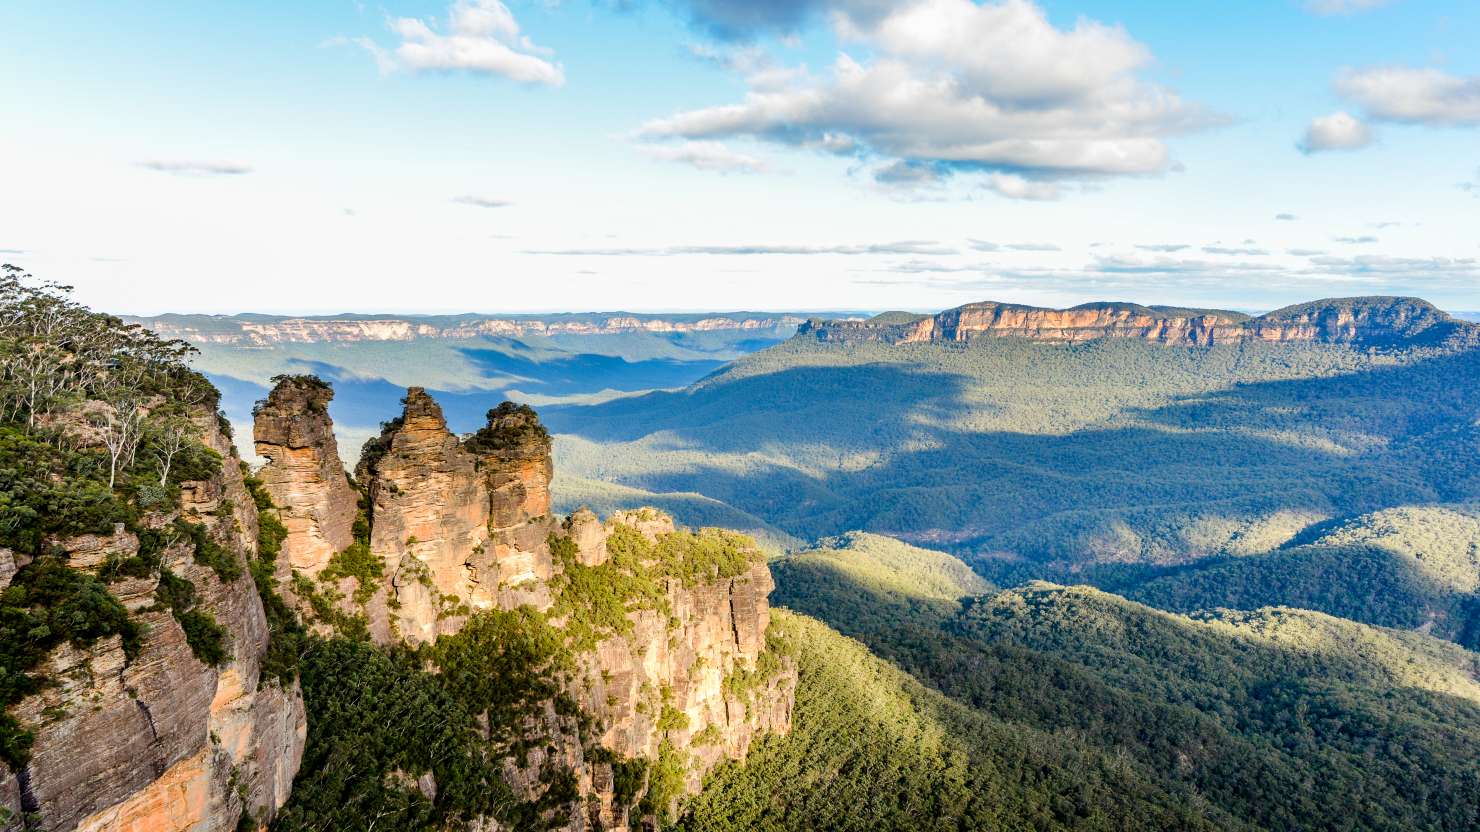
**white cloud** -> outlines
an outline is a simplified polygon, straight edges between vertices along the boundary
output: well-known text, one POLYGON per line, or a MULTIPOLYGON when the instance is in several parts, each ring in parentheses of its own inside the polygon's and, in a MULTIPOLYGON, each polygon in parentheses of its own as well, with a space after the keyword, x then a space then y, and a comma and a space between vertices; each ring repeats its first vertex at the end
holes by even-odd
POLYGON ((514 202, 504 199, 470 195, 462 195, 451 199, 452 202, 465 205, 482 208, 500 208, 513 206, 514 202))
POLYGON ((1275 215, 1275 220, 1280 221, 1294 221, 1298 219, 1296 215, 1289 213, 1280 213, 1275 215))
POLYGON ((1005 250, 1027 252, 1057 252, 1062 250, 1060 246, 1054 243, 1036 242, 1001 243, 971 238, 967 242, 972 249, 985 252, 994 252, 1005 250))
POLYGON ((641 148, 646 155, 659 160, 683 163, 705 171, 725 173, 759 173, 769 171, 769 166, 761 159, 731 150, 721 142, 707 141, 688 141, 677 145, 651 145, 641 148))
POLYGON ((863 60, 843 51, 825 76, 796 73, 784 83, 751 87, 740 103, 688 111, 648 122, 640 132, 647 139, 715 140, 741 135, 792 146, 934 165, 940 170, 987 171, 986 187, 1016 199, 1053 199, 1060 193, 1053 181, 1162 173, 1172 165, 1165 137, 1212 123, 1212 119, 1165 88, 1141 80, 1136 74, 1152 60, 1149 52, 1122 29, 1083 19, 1067 30, 1056 29, 1030 0, 1007 0, 979 5, 969 0, 910 0, 882 13, 874 5, 836 10, 834 24, 844 42, 872 56, 863 60))
POLYGON ((1306 154, 1337 150, 1356 150, 1369 146, 1373 140, 1370 128, 1362 121, 1345 112, 1337 112, 1330 115, 1316 118, 1311 121, 1298 145, 1299 149, 1306 154))
POLYGON ((1264 249, 1247 247, 1231 247, 1215 245, 1201 247, 1204 253, 1225 256, 1266 256, 1270 252, 1264 249))
POLYGON ((401 43, 389 51, 365 37, 354 41, 372 54, 383 72, 401 69, 417 71, 460 70, 501 76, 523 83, 562 86, 565 80, 562 65, 549 61, 550 51, 535 45, 521 30, 511 11, 499 0, 458 0, 450 8, 444 32, 420 18, 397 18, 389 21, 389 28, 401 37, 401 43))
POLYGON ((141 167, 151 170, 183 176, 236 176, 251 173, 253 169, 249 166, 241 163, 215 160, 177 160, 149 160, 136 163, 141 167))
POLYGON ((1362 106, 1368 116, 1376 120, 1446 126, 1480 126, 1480 76, 1458 77, 1439 70, 1389 66, 1345 71, 1338 76, 1335 87, 1338 94, 1362 106))
POLYGON ((828 245, 755 244, 739 245, 688 245, 657 248, 588 248, 526 251, 530 254, 570 256, 629 256, 662 257, 689 255, 747 256, 760 255, 795 255, 799 256, 828 255, 955 255, 957 250, 932 241, 907 240, 887 243, 828 245))
POLYGON ((1056 182, 1031 180, 1016 174, 994 172, 987 175, 983 183, 985 187, 1005 197, 1034 201, 1049 201, 1058 199, 1061 194, 1060 186, 1056 182))
POLYGON ((1307 0, 1306 7, 1311 12, 1322 15, 1338 15, 1351 14, 1370 10, 1391 4, 1395 0, 1307 0))
POLYGON ((1473 280, 1480 277, 1480 261, 1470 258, 1419 257, 1415 258, 1374 255, 1365 255, 1349 258, 1325 256, 1312 258, 1310 262, 1326 271, 1354 275, 1374 275, 1411 278, 1448 278, 1473 280))

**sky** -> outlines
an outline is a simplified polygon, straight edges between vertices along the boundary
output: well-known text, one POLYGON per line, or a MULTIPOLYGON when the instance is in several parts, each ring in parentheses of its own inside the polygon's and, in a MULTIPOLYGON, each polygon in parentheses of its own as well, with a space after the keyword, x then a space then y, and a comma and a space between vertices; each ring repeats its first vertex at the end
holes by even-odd
POLYGON ((933 310, 985 299, 1060 306, 1101 299, 1261 310, 1319 297, 1414 294, 1456 311, 1480 308, 1480 4, 1470 0, 1252 0, 1221 4, 1130 0, 386 0, 214 2, 13 0, 0 6, 0 260, 71 285, 89 306, 123 314, 901 309, 933 310))

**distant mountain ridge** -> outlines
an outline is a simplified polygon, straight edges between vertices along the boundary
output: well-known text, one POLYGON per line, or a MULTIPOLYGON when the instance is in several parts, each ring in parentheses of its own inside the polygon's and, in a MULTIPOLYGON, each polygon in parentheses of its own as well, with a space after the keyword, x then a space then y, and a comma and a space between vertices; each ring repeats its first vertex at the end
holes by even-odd
POLYGON ((272 345, 282 343, 323 343, 385 341, 400 342, 427 339, 463 340, 505 337, 624 334, 633 332, 670 333, 789 330, 805 322, 805 316, 795 313, 749 313, 651 314, 616 312, 608 313, 567 313, 543 315, 358 315, 304 316, 167 314, 149 317, 124 316, 126 322, 140 324, 166 338, 177 338, 199 344, 272 345))
POLYGON ((1017 337, 1041 341, 1074 343, 1108 337, 1132 338, 1167 344, 1206 346, 1255 340, 1269 342, 1322 342, 1374 347, 1472 345, 1480 342, 1480 325, 1457 319, 1419 298, 1376 296, 1319 300, 1287 307, 1256 317, 1227 310, 1150 306, 1121 302, 1092 302, 1062 310, 988 301, 968 304, 930 316, 913 316, 890 312, 865 321, 810 319, 799 328, 798 335, 824 342, 905 344, 963 342, 980 338, 1017 337))

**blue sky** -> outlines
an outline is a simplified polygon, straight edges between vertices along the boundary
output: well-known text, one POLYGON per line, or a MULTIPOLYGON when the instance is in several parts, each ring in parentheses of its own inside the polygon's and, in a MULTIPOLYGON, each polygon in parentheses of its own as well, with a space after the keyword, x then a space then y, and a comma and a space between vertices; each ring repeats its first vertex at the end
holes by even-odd
POLYGON ((662 2, 506 1, 116 3, 20 0, 0 8, 0 98, 8 128, 0 133, 0 258, 77 286, 81 300, 114 311, 289 312, 939 308, 981 298, 1059 305, 1101 299, 1264 308, 1327 295, 1416 293, 1451 309, 1480 309, 1480 3, 1416 0, 1270 0, 1234 4, 933 0, 666 0, 662 2))

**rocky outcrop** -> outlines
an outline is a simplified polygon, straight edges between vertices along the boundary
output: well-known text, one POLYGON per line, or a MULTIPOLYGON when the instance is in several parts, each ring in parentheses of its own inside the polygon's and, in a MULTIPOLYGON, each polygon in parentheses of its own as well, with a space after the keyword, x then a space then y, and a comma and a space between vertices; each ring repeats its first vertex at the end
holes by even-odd
MULTIPOLYGON (((637 811, 637 795, 620 796, 615 785, 617 761, 675 762, 682 768, 682 788, 668 800, 699 792, 705 774, 724 760, 742 760, 760 735, 789 733, 797 677, 795 667, 768 644, 770 572, 762 560, 737 573, 689 583, 673 577, 663 579, 662 603, 628 613, 630 630, 606 635, 577 656, 576 672, 564 681, 566 689, 589 719, 591 735, 582 736, 576 724, 546 713, 541 730, 553 752, 533 753, 522 766, 506 760, 506 777, 523 799, 535 799, 542 793, 541 771, 553 760, 575 773, 580 797, 569 806, 566 830, 624 830, 654 827, 656 817, 637 811)), ((563 535, 579 546, 578 567, 557 561, 556 570, 603 565, 607 546, 617 535, 637 533, 656 547, 676 532, 671 518, 652 509, 619 513, 598 526, 589 512, 577 512, 562 525, 563 535)))
POLYGON ((1476 343, 1480 327, 1457 320, 1417 298, 1372 297, 1325 300, 1281 309, 1256 318, 1230 311, 1189 309, 1121 303, 1092 303, 1061 310, 992 302, 973 303, 931 316, 908 317, 894 314, 864 321, 809 321, 797 330, 800 337, 827 342, 849 343, 872 342, 892 344, 965 342, 986 338, 1021 338, 1045 342, 1074 343, 1106 338, 1129 338, 1170 345, 1205 346, 1249 341, 1342 343, 1363 347, 1412 346, 1440 346, 1476 343))
POLYGON ((126 319, 132 323, 139 323, 166 338, 177 338, 195 343, 262 345, 289 343, 333 343, 379 341, 410 341, 420 339, 464 339, 572 335, 600 335, 646 332, 659 334, 734 331, 763 334, 787 332, 805 320, 794 315, 650 315, 614 313, 604 314, 551 316, 546 318, 462 316, 451 318, 350 318, 273 317, 227 318, 181 315, 126 319))
MULTIPOLYGON (((234 578, 223 580, 214 567, 197 562, 193 539, 172 532, 175 514, 145 514, 145 525, 171 534, 159 558, 161 568, 194 585, 194 610, 211 617, 224 633, 225 658, 215 667, 196 658, 178 618, 153 598, 161 573, 115 579, 109 588, 144 627, 138 651, 130 656, 118 635, 82 647, 63 644, 49 653, 39 673, 54 683, 12 707, 11 714, 35 736, 28 765, 0 783, 0 798, 11 810, 28 814, 28 830, 161 830, 173 832, 235 829, 244 812, 264 822, 286 801, 307 734, 303 702, 296 686, 262 679, 261 662, 270 638, 261 601, 245 565, 256 543, 256 510, 244 486, 237 456, 210 412, 203 409, 196 420, 206 445, 224 458, 219 476, 184 484, 178 517, 200 527, 239 567, 234 578)), ((88 535, 54 542, 75 569, 97 573, 107 563, 139 554, 139 536, 119 528, 111 535, 88 535)))
POLYGON ((313 576, 323 569, 333 555, 353 543, 352 529, 357 512, 358 495, 349 483, 338 452, 327 407, 334 394, 329 386, 313 377, 283 377, 255 412, 254 440, 257 453, 268 460, 257 475, 279 509, 279 517, 288 531, 280 561, 285 567, 313 576))
POLYGON ((457 630, 470 613, 493 607, 510 609, 526 603, 542 610, 550 606, 551 559, 545 541, 558 524, 549 516, 550 440, 531 411, 508 405, 490 412, 488 425, 464 442, 449 432, 440 407, 422 388, 409 389, 402 416, 388 423, 383 434, 367 443, 356 474, 368 491, 371 524, 369 548, 382 567, 389 625, 381 628, 372 614, 371 629, 378 639, 424 643, 457 630))
MULTIPOLYGON (((524 800, 541 798, 552 766, 573 774, 579 798, 564 809, 571 830, 635 828, 631 812, 640 793, 619 794, 613 766, 625 760, 654 761, 666 754, 682 760, 683 788, 696 792, 705 772, 724 759, 742 759, 757 736, 788 731, 796 673, 787 660, 768 652, 770 574, 759 554, 747 548, 738 570, 681 576, 661 571, 656 553, 662 545, 751 546, 739 537, 683 537, 667 516, 651 509, 616 513, 604 522, 584 508, 563 520, 550 515, 551 439, 531 408, 505 403, 489 412, 486 427, 462 439, 449 432, 440 406, 421 388, 409 389, 402 414, 366 445, 355 475, 368 494, 368 549, 376 568, 364 570, 364 588, 351 579, 341 597, 360 596, 371 636, 382 643, 424 644, 457 632, 480 610, 512 611, 524 606, 546 613, 555 628, 567 628, 580 603, 560 594, 571 590, 573 570, 587 570, 583 586, 611 579, 613 569, 657 582, 657 595, 629 611, 627 629, 594 634, 574 652, 573 666, 561 678, 561 688, 586 717, 577 720, 550 701, 519 730, 540 739, 504 762, 504 777, 524 800), (614 545, 625 558, 619 567, 612 559, 614 545)), ((417 781, 418 790, 435 793, 436 784, 417 781)))

